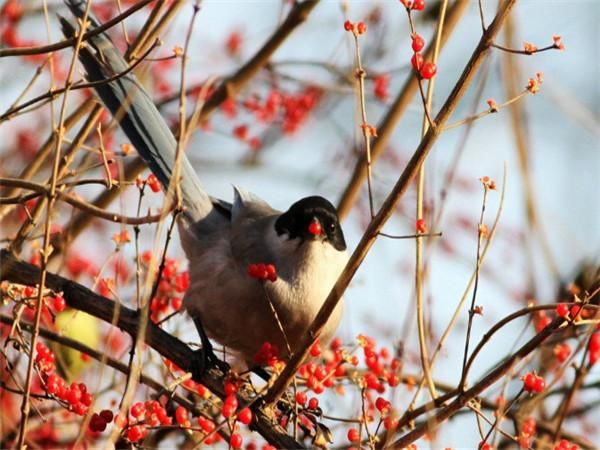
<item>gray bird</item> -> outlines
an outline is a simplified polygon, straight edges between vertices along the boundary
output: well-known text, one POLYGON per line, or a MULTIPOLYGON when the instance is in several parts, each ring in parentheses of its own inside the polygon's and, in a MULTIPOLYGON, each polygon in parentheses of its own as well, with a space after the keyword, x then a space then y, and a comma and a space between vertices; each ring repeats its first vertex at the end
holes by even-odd
MULTIPOLYGON (((280 350, 280 356, 287 359, 295 350, 347 262, 346 245, 335 207, 323 197, 313 196, 301 199, 284 212, 274 209, 261 199, 236 187, 232 204, 209 196, 202 188, 199 180, 188 159, 182 154, 179 184, 183 209, 179 222, 181 241, 189 262, 190 286, 184 298, 185 307, 198 326, 204 350, 212 349, 206 335, 233 351, 252 367, 255 355, 266 341, 280 350), (278 278, 273 282, 262 282, 248 275, 248 265, 257 263, 274 264, 278 278)), ((110 82, 97 84, 94 89, 104 104, 119 121, 123 131, 164 187, 168 186, 173 174, 175 162, 176 140, 149 96, 134 75, 130 73, 110 82)), ((129 67, 108 37, 103 33, 88 39, 78 56, 90 82, 101 82, 126 71, 129 67)), ((331 338, 340 320, 341 302, 324 329, 320 339, 324 342, 331 338)), ((67 0, 67 4, 76 17, 84 17, 85 2, 81 0, 67 0)), ((73 36, 76 30, 68 20, 60 18, 65 36, 73 36)), ((91 28, 98 25, 90 16, 91 28)))

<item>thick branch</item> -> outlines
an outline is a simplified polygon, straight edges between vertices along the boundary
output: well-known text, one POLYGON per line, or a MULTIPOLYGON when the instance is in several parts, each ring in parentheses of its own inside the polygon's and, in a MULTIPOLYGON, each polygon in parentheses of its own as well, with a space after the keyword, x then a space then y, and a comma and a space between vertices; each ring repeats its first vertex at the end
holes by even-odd
MULTIPOLYGON (((116 326, 132 336, 136 336, 139 325, 138 312, 120 305, 93 292, 87 288, 77 283, 57 275, 48 272, 45 286, 56 291, 62 291, 69 307, 83 311, 102 320, 112 324, 117 316, 116 326)), ((195 355, 191 349, 181 341, 152 323, 147 323, 145 341, 149 346, 184 370, 190 372, 195 355)), ((0 281, 6 280, 27 285, 35 285, 39 280, 39 268, 19 260, 6 250, 0 250, 0 281)), ((279 448, 302 448, 303 446, 287 435, 281 427, 273 424, 271 420, 255 402, 252 407, 255 418, 253 426, 267 441, 279 448)), ((203 384, 217 396, 224 398, 223 384, 224 374, 215 368, 211 368, 201 377, 194 377, 195 381, 203 384)), ((249 404, 253 399, 240 393, 241 401, 249 404)))
POLYGON ((527 342, 516 352, 472 387, 459 396, 445 407, 439 410, 433 417, 428 419, 419 425, 413 430, 403 436, 392 444, 391 448, 403 448, 433 430, 439 425, 454 415, 470 401, 505 375, 514 365, 518 361, 537 349, 543 342, 547 338, 558 329, 565 320, 561 318, 557 318, 549 325, 527 342))

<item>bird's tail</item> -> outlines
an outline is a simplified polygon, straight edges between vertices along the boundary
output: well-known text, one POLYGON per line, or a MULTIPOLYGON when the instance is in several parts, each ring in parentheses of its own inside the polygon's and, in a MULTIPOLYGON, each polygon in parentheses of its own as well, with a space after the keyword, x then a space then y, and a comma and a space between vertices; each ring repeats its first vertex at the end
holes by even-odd
MULTIPOLYGON (((119 122, 122 130, 159 180, 165 190, 171 181, 174 169, 177 144, 171 131, 148 94, 133 73, 124 73, 130 68, 112 42, 105 33, 100 33, 88 39, 79 51, 79 58, 85 69, 88 81, 96 83, 94 89, 104 104, 119 122)), ((186 155, 180 155, 180 189, 184 210, 184 216, 193 223, 205 218, 213 211, 212 200, 202 188, 199 180, 186 155)), ((85 15, 85 0, 65 0, 72 13, 80 19, 85 15)), ((76 29, 71 22, 60 17, 63 33, 68 37, 75 36, 76 29)), ((87 31, 99 25, 89 14, 87 20, 92 24, 87 31)))

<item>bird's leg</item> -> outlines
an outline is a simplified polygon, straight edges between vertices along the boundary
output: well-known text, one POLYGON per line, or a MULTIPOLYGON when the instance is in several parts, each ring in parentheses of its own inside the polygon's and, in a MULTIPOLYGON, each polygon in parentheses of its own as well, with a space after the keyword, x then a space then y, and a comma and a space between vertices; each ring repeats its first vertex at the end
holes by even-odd
POLYGON ((269 381, 271 377, 270 375, 263 367, 259 366, 255 366, 250 369, 250 370, 266 382, 270 382, 269 381))
POLYGON ((202 347, 194 352, 194 357, 191 363, 192 373, 194 377, 199 379, 208 369, 215 366, 221 370, 225 374, 230 370, 230 366, 226 362, 221 360, 215 355, 212 344, 209 339, 205 331, 199 316, 194 316, 193 320, 200 337, 202 347))

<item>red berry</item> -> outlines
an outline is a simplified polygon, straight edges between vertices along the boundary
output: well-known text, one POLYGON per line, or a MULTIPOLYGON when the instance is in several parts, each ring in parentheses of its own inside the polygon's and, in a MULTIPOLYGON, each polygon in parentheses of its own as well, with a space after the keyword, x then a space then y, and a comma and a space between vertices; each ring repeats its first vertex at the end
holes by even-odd
POLYGON ((398 427, 399 423, 399 419, 398 418, 393 416, 394 415, 390 415, 385 418, 383 422, 385 431, 386 430, 390 430, 395 431, 398 427))
POLYGON ((555 345, 553 349, 553 353, 559 363, 562 363, 567 359, 571 352, 571 349, 569 345, 565 343, 560 343, 555 345))
POLYGON ((23 8, 19 1, 20 0, 7 0, 3 7, 0 11, 0 17, 6 18, 7 21, 12 22, 17 22, 21 17, 23 13, 23 8))
POLYGON ((249 425, 252 421, 252 411, 247 407, 239 411, 238 415, 237 416, 238 421, 246 425, 249 425))
POLYGON ((425 0, 414 0, 412 4, 412 9, 419 11, 423 10, 425 7, 425 0))
POLYGON ((113 421, 114 416, 111 410, 102 410, 99 414, 100 417, 107 423, 109 423, 113 421))
POLYGON ((147 183, 151 190, 156 193, 160 191, 161 189, 161 185, 159 181, 155 175, 154 174, 150 174, 147 180, 147 183))
POLYGON ((234 394, 238 391, 238 387, 235 383, 229 382, 225 382, 224 385, 224 391, 226 396, 228 396, 234 394))
POLYGON ((306 404, 307 398, 307 396, 305 392, 297 392, 296 395, 296 402, 300 405, 302 406, 306 404))
POLYGON ((344 29, 347 31, 352 31, 353 29, 353 23, 351 21, 347 20, 344 23, 344 29))
POLYGON ((359 21, 356 26, 357 32, 359 34, 363 34, 366 32, 367 28, 366 24, 364 22, 360 21, 359 21))
POLYGON ((437 72, 437 65, 431 62, 428 62, 424 64, 420 70, 420 74, 422 78, 426 79, 430 79, 434 77, 435 76, 437 72))
POLYGON ((185 424, 188 420, 188 412, 184 407, 180 406, 176 408, 175 415, 176 422, 180 425, 181 425, 185 424))
POLYGON ((68 391, 67 396, 67 401, 72 405, 74 405, 80 402, 82 395, 82 394, 78 387, 76 388, 71 387, 68 391))
POLYGON ((317 340, 312 346, 310 350, 310 352, 311 356, 316 357, 318 357, 321 353, 321 349, 319 341, 317 340))
POLYGON ((126 437, 129 441, 133 442, 137 442, 145 437, 147 430, 145 426, 143 425, 135 425, 133 426, 127 430, 126 437))
POLYGON ((275 266, 272 264, 266 264, 265 268, 267 275, 266 279, 274 283, 277 279, 277 272, 275 266))
POLYGON ((313 397, 309 400, 308 404, 308 408, 312 410, 316 410, 319 406, 319 402, 317 398, 313 397))
POLYGON ((569 307, 568 305, 564 303, 559 303, 561 304, 557 305, 556 310, 557 315, 564 318, 567 317, 567 316, 569 312, 569 307))
POLYGON ((89 429, 94 432, 103 432, 106 428, 107 424, 101 416, 100 416, 96 413, 94 413, 91 418, 90 421, 89 425, 89 429))
POLYGON ((246 125, 239 125, 233 129, 233 135, 237 138, 243 141, 247 139, 248 135, 248 126, 246 125))
POLYGON ((88 410, 88 407, 82 403, 80 402, 73 405, 72 404, 72 409, 75 414, 82 416, 86 414, 88 410))
POLYGON ((357 428, 352 428, 348 430, 347 436, 348 440, 352 443, 356 443, 359 442, 360 438, 360 434, 357 428))
POLYGON ((232 416, 235 412, 238 406, 238 402, 237 397, 233 394, 229 394, 225 399, 223 403, 222 412, 223 417, 227 418, 232 416))
POLYGON ((315 220, 311 222, 308 228, 309 233, 310 233, 315 236, 321 235, 323 230, 322 229, 320 222, 318 222, 315 218, 315 220))
POLYGON ((388 412, 391 407, 391 403, 382 397, 378 397, 376 400, 375 405, 378 411, 382 413, 384 413, 388 412))
POLYGON ((412 38, 412 45, 411 43, 412 48, 415 53, 420 52, 423 48, 425 44, 425 40, 419 34, 415 34, 412 38))
POLYGON ((581 310, 581 306, 579 305, 573 305, 570 310, 570 314, 573 319, 574 319, 577 317, 581 310))
POLYGON ((53 307, 56 312, 61 312, 65 310, 66 306, 66 302, 64 298, 60 295, 58 295, 53 298, 53 307))
POLYGON ((198 423, 202 429, 205 433, 210 433, 214 431, 216 427, 215 423, 211 420, 203 417, 199 417, 198 419, 198 423))
POLYGON ((424 60, 423 56, 419 53, 414 53, 410 61, 412 66, 415 70, 419 71, 423 65, 424 60))
POLYGON ((86 392, 81 394, 81 403, 82 403, 86 406, 91 406, 91 405, 93 402, 93 397, 91 393, 86 392))
POLYGON ((233 433, 230 438, 230 446, 234 449, 239 449, 241 448, 243 443, 243 439, 241 435, 238 433, 233 433))
POLYGON ((145 410, 145 405, 141 402, 137 402, 130 408, 130 412, 133 417, 137 419, 138 419, 144 414, 145 410))

